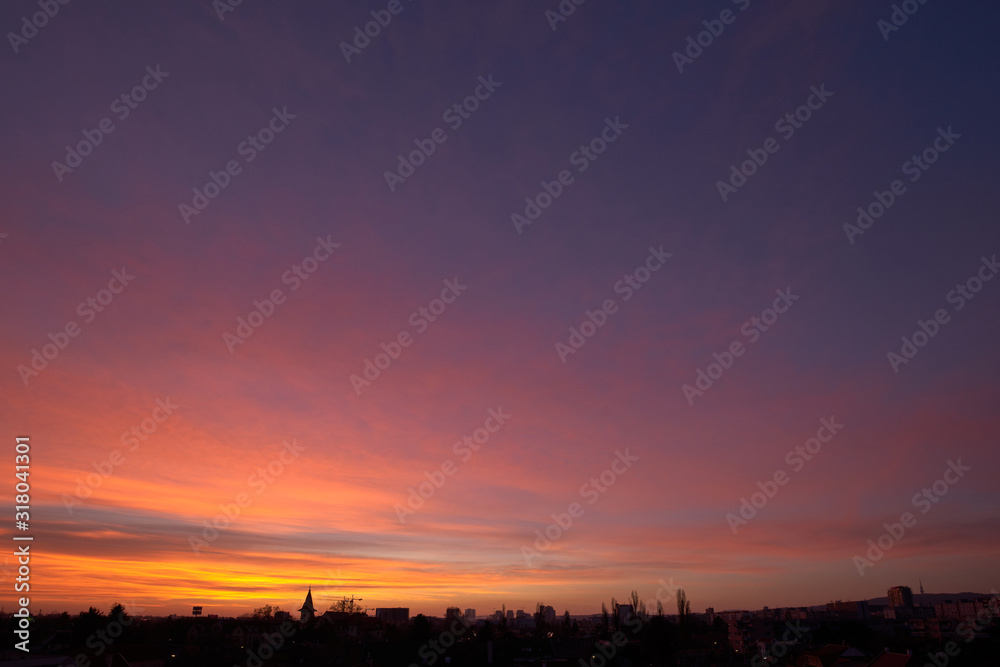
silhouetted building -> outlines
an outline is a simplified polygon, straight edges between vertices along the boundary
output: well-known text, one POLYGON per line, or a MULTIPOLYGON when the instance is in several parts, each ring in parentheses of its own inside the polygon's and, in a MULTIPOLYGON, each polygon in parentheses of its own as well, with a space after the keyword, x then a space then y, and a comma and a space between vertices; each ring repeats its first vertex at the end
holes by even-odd
POLYGON ((774 623, 769 619, 755 618, 747 612, 741 618, 728 621, 729 642, 732 649, 743 656, 756 653, 759 642, 768 645, 774 642, 774 623))
POLYGON ((472 608, 466 608, 464 611, 465 620, 469 623, 475 622, 476 618, 476 610, 472 608))
POLYGON ((935 607, 903 606, 887 606, 884 610, 883 614, 885 619, 892 619, 899 621, 910 619, 915 619, 932 618, 936 616, 935 607))
MULTIPOLYGON (((799 657, 795 664, 813 667, 825 667, 834 665, 848 667, 862 667, 869 664, 869 658, 865 657, 863 653, 853 648, 843 645, 828 645, 819 648, 806 650, 799 657)), ((892 663, 886 663, 883 667, 893 667, 892 663)))
POLYGON ((462 620, 463 618, 462 610, 458 607, 453 606, 446 609, 445 620, 449 625, 456 620, 462 620))
POLYGON ((404 626, 408 624, 409 618, 409 608, 375 608, 375 618, 380 620, 386 624, 404 626))
POLYGON ((923 661, 916 656, 909 654, 892 653, 887 650, 883 650, 875 659, 867 664, 871 667, 918 667, 923 661))
POLYGON ((889 605, 893 607, 899 607, 912 608, 914 605, 912 592, 909 586, 895 586, 888 589, 888 595, 889 605))
POLYGON ((620 604, 618 607, 618 614, 619 620, 622 624, 627 620, 633 615, 634 611, 633 605, 628 604, 620 604))
POLYGON ((870 618, 870 613, 867 601, 850 601, 844 602, 839 601, 826 604, 827 617, 831 619, 842 620, 866 620, 870 618))
POLYGON ((554 608, 550 606, 546 605, 542 610, 542 614, 545 622, 550 626, 554 626, 556 622, 556 613, 554 608))
POLYGON ((944 619, 963 620, 978 616, 985 618, 997 616, 1000 611, 992 597, 983 597, 975 600, 963 599, 946 599, 933 606, 938 618, 944 619))
POLYGON ((302 607, 299 611, 300 612, 300 616, 299 620, 302 625, 308 623, 315 618, 317 609, 315 609, 311 595, 311 587, 310 587, 302 607))

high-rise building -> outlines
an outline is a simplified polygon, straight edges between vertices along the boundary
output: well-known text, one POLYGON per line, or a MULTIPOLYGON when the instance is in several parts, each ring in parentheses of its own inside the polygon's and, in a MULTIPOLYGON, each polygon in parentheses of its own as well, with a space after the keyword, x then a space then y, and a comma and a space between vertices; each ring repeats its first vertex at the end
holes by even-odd
POLYGON ((458 607, 447 607, 445 617, 446 622, 452 622, 459 619, 463 618, 462 610, 458 607))
POLYGON ((826 611, 829 618, 842 620, 866 620, 870 618, 870 609, 867 601, 838 601, 826 603, 826 611))
POLYGON ((465 620, 470 623, 476 621, 476 610, 472 608, 466 608, 464 612, 465 620))
POLYGON ((897 607, 912 608, 914 605, 912 592, 909 586, 895 586, 888 589, 888 598, 890 606, 897 607))
POLYGON ((629 604, 618 604, 618 610, 619 622, 624 623, 630 619, 635 612, 633 606, 629 604))
POLYGON ((409 618, 409 608, 376 608, 375 613, 375 617, 386 624, 395 625, 400 625, 404 626, 408 624, 409 618))

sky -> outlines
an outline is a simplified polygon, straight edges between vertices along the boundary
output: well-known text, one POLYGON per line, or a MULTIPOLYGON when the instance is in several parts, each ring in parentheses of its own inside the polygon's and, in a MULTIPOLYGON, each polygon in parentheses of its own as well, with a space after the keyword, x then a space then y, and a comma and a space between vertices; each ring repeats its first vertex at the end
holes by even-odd
MULTIPOLYGON (((999 413, 997 167, 996 4, 974 3, 886 3, 645 2, 302 2, 68 3, 47 17, 36 1, 16 0, 0 7, 4 31, 0 232, 2 424, 11 468, 17 436, 29 438, 30 507, 24 528, 9 517, 5 533, 31 537, 30 607, 40 611, 77 611, 121 601, 144 613, 245 613, 266 603, 297 611, 309 587, 320 610, 344 596, 439 616, 452 605, 485 612, 545 604, 582 615, 631 592, 671 613, 683 587, 695 610, 794 606, 882 596, 895 584, 944 594, 1000 587, 999 413)), ((16 601, 13 546, 1 565, 8 606, 16 601)), ((17 479, 9 477, 2 495, 15 513, 17 479)))

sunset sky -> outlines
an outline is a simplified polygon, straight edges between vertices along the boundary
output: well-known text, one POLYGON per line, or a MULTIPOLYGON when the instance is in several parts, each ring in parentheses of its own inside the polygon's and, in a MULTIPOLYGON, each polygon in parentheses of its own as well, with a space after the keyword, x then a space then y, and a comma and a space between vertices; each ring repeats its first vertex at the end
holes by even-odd
MULTIPOLYGON (((0 234, 2 417, 12 473, 15 436, 31 436, 31 528, 14 529, 14 477, 5 485, 9 533, 32 535, 31 607, 72 613, 122 600, 147 613, 245 613, 268 602, 297 611, 309 586, 320 609, 343 596, 440 616, 447 606, 532 609, 538 601, 582 615, 634 590, 673 613, 675 587, 684 587, 694 610, 798 605, 877 597, 897 583, 934 592, 987 591, 1000 585, 1000 411, 998 171, 996 4, 928 2, 894 29, 891 2, 585 2, 563 18, 557 2, 245 2, 221 14, 218 3, 69 3, 35 29, 36 2, 16 0, 0 7, 4 31, 0 234), (915 521, 869 566, 857 562, 908 511, 915 521)), ((16 564, 9 554, 2 564, 9 610, 16 564)))

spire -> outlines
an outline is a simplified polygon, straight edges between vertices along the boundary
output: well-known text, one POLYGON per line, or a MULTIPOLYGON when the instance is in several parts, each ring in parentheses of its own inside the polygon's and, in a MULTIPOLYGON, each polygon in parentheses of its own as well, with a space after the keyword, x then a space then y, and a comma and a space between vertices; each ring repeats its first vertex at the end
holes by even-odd
POLYGON ((924 593, 924 588, 922 584, 922 581, 919 577, 918 580, 920 587, 920 594, 923 595, 924 593))
POLYGON ((316 610, 313 604, 311 593, 311 586, 310 586, 302 608, 300 608, 300 623, 307 623, 315 617, 316 610))

